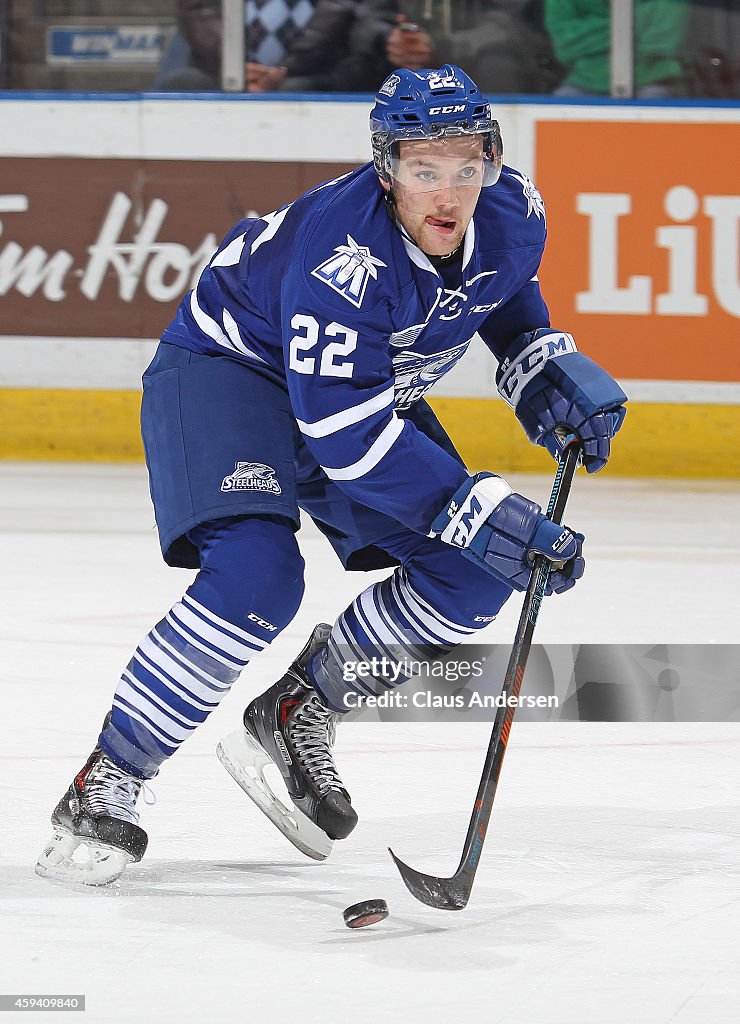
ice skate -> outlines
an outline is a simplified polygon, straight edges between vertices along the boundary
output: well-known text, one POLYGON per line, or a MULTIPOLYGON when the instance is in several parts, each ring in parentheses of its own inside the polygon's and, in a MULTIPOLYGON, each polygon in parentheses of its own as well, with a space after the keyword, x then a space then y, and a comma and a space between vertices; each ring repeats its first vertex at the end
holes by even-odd
POLYGON ((326 708, 305 674, 305 667, 313 655, 326 643, 332 627, 321 623, 315 629, 306 646, 281 680, 249 704, 244 713, 244 727, 224 738, 216 748, 219 759, 238 784, 296 847, 314 860, 324 860, 331 851, 334 840, 347 837, 357 823, 357 816, 339 776, 331 754, 338 715, 326 708), (279 768, 293 805, 287 807, 274 792, 264 774, 264 767, 271 764, 279 768))
POLYGON ((38 859, 35 870, 40 876, 90 885, 104 885, 116 880, 130 863, 140 861, 146 851, 148 840, 147 833, 138 825, 139 817, 135 806, 144 781, 130 774, 110 759, 97 746, 52 813, 53 837, 38 859))

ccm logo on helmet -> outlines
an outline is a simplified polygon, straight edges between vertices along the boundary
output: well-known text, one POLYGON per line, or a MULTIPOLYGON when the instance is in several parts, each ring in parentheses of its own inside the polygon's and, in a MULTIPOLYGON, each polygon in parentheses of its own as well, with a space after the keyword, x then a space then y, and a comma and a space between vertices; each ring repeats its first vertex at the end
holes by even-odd
POLYGON ((459 105, 455 105, 436 107, 430 107, 428 111, 430 115, 455 113, 460 112, 465 112, 466 108, 464 104, 459 105))

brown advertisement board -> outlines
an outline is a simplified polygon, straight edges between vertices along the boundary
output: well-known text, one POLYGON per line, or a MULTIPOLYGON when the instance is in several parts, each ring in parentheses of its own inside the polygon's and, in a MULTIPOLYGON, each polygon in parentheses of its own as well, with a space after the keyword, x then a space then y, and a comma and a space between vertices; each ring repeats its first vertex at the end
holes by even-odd
POLYGON ((317 184, 352 169, 350 165, 333 163, 198 161, 45 157, 41 158, 5 158, 0 164, 0 335, 156 338, 167 324, 179 299, 189 288, 227 230, 242 216, 268 213, 317 184))

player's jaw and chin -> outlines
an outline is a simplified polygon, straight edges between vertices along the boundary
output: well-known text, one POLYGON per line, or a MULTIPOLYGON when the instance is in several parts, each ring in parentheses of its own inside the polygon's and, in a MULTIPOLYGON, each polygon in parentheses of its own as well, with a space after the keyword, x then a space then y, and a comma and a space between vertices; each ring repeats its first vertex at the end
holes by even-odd
POLYGON ((437 192, 405 195, 400 187, 396 193, 395 213, 401 224, 421 250, 428 255, 437 257, 451 254, 459 247, 473 214, 480 192, 479 188, 466 187, 458 190, 451 188, 437 192))

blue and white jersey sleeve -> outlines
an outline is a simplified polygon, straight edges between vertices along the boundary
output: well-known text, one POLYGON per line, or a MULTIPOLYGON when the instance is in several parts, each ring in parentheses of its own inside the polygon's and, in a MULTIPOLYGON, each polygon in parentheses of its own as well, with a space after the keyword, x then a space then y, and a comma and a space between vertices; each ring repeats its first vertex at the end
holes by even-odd
POLYGON ((488 348, 500 361, 511 343, 522 333, 550 326, 549 312, 541 293, 538 279, 535 274, 506 302, 489 315, 479 329, 479 334, 488 348))
POLYGON ((511 289, 504 299, 487 317, 478 330, 483 340, 499 361, 516 337, 528 331, 550 326, 549 313, 541 293, 538 274, 547 235, 544 202, 534 183, 524 174, 508 167, 502 172, 500 193, 491 197, 494 234, 493 242, 489 236, 482 244, 496 246, 495 231, 507 239, 509 256, 515 269, 511 289), (498 215, 505 215, 504 225, 499 224, 498 215))
POLYGON ((317 279, 311 280, 303 267, 291 267, 282 285, 282 317, 286 379, 297 424, 311 453, 326 474, 353 500, 381 511, 419 533, 428 533, 433 517, 467 476, 464 468, 410 422, 397 417, 394 404, 394 375, 388 343, 392 327, 389 299, 382 297, 376 302, 368 295, 359 307, 317 279))

